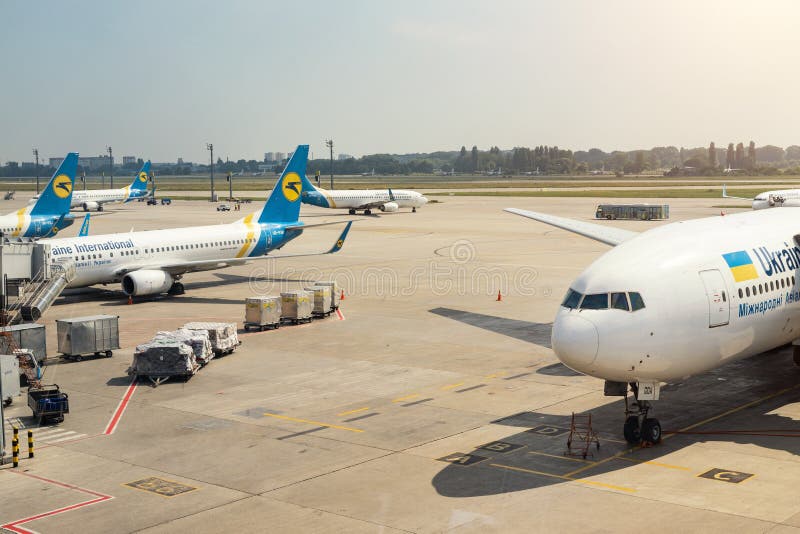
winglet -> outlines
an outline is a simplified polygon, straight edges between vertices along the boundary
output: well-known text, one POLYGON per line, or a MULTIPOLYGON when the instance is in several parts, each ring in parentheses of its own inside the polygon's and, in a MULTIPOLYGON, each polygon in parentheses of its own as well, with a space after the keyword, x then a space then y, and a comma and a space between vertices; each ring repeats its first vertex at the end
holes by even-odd
POLYGON ((78 237, 84 237, 89 235, 89 231, 90 219, 91 214, 87 213, 85 216, 78 234, 78 237))
POLYGON ((391 189, 388 189, 389 197, 391 201, 395 201, 395 198, 391 189))
POLYGON ((343 231, 339 236, 337 240, 334 245, 327 253, 331 254, 340 251, 343 247, 346 238, 353 223, 353 221, 349 221, 346 225, 343 231))
POLYGON ((726 184, 723 184, 722 187, 722 197, 724 198, 728 198, 726 184))

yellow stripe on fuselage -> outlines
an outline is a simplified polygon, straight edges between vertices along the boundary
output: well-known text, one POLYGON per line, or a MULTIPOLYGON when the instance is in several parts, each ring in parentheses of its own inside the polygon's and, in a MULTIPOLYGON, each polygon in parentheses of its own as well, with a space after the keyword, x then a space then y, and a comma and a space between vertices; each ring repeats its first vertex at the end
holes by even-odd
POLYGON ((23 229, 25 222, 25 216, 26 208, 22 208, 16 212, 17 218, 17 225, 15 229, 12 233, 12 236, 16 237, 19 236, 23 229))
POLYGON ((731 267, 730 269, 736 282, 740 282, 758 278, 758 274, 753 264, 748 264, 735 267, 731 267))
POLYGON ((251 246, 253 238, 255 234, 255 229, 252 223, 252 220, 255 214, 250 214, 244 218, 243 223, 248 227, 248 231, 245 244, 241 248, 236 255, 236 258, 240 258, 244 256, 248 251, 251 246))

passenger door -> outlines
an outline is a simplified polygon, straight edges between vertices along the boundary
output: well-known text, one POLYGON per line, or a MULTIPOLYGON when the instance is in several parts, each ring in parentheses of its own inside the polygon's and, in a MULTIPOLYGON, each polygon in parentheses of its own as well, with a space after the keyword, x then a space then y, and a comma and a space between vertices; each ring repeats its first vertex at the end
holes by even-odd
POLYGON ((714 269, 699 272, 708 299, 709 311, 709 328, 727 325, 730 319, 730 300, 727 292, 727 288, 723 278, 719 270, 714 269))

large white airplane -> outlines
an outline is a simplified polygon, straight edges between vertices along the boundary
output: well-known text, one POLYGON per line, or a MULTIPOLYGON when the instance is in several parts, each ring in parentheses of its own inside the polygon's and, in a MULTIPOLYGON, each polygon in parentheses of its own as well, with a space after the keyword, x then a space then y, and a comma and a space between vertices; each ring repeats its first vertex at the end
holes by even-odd
POLYGON ((800 189, 794 189, 767 191, 759 194, 754 198, 748 198, 732 196, 728 195, 726 186, 724 183, 722 197, 730 199, 743 200, 752 202, 752 208, 755 210, 777 207, 800 207, 800 189))
POLYGON ((507 207, 508 212, 527 217, 615 247, 598 258, 573 281, 553 321, 551 346, 559 360, 576 371, 606 380, 606 395, 626 396, 625 439, 632 443, 645 442, 656 443, 662 438, 659 420, 649 416, 651 401, 658 400, 661 383, 675 381, 790 343, 800 335, 800 290, 795 275, 800 266, 800 237, 797 230, 797 213, 793 210, 766 210, 678 222, 657 227, 639 234, 632 231, 507 207), (632 406, 627 403, 628 384, 635 396, 632 406))
POLYGON ((395 212, 402 208, 410 207, 414 213, 417 208, 426 204, 429 200, 418 192, 407 190, 326 190, 315 186, 304 176, 302 202, 308 204, 326 208, 343 209, 348 209, 349 214, 353 215, 357 211, 363 211, 365 215, 371 215, 373 209, 378 209, 384 212, 395 212))
MULTIPOLYGON (((147 185, 151 164, 148 160, 136 174, 130 184, 124 187, 111 189, 79 190, 75 189, 72 196, 71 208, 81 207, 85 211, 103 211, 103 205, 107 203, 126 203, 136 199, 142 198, 148 196, 147 185)), ((33 201, 38 200, 38 195, 33 197, 33 201)))
MULTIPOLYGON (((50 245, 51 256, 55 262, 75 263, 76 275, 67 287, 71 288, 121 282, 122 290, 129 296, 148 295, 166 292, 181 294, 184 290, 181 279, 186 273, 219 269, 262 257, 301 235, 305 228, 339 223, 326 223, 307 225, 298 220, 302 187, 301 177, 305 175, 308 145, 299 145, 261 210, 233 223, 216 225, 42 240, 46 244, 50 245)), ((341 249, 352 222, 347 225, 332 248, 319 254, 335 253, 341 249)), ((306 256, 316 254, 288 254, 276 257, 306 256)))

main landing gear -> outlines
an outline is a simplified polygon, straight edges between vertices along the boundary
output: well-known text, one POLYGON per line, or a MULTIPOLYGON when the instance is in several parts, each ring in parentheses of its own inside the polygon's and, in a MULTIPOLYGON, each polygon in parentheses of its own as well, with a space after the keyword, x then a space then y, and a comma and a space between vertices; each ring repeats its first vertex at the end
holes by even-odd
POLYGON ((168 291, 169 296, 170 295, 183 295, 185 292, 185 288, 184 286, 181 282, 177 281, 172 284, 172 285, 168 291))
POLYGON ((370 209, 366 209, 364 212, 364 215, 371 215, 372 213, 370 209))
POLYGON ((350 214, 348 215, 354 215, 356 214, 356 210, 354 209, 349 209, 348 213, 350 214))
POLYGON ((412 213, 416 213, 416 207, 412 207, 412 213))
POLYGON ((630 385, 633 395, 633 399, 630 403, 626 392, 625 397, 625 408, 626 418, 623 430, 624 437, 628 443, 635 444, 656 444, 660 442, 662 438, 662 429, 659 421, 655 418, 647 417, 652 406, 650 402, 645 400, 639 400, 639 385, 633 381, 630 385))

